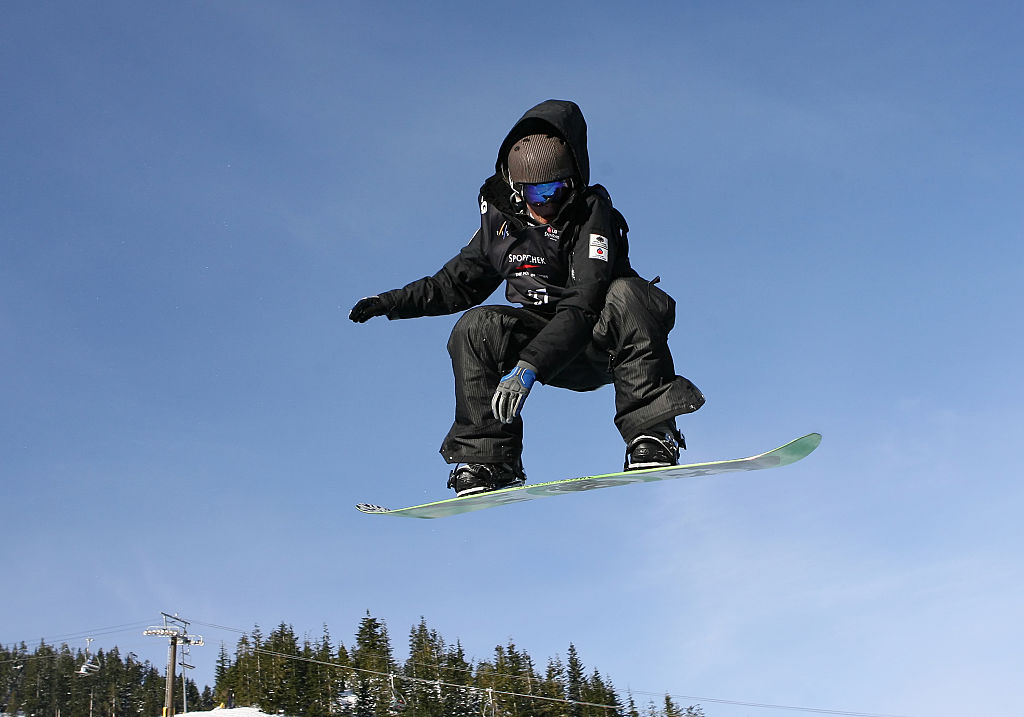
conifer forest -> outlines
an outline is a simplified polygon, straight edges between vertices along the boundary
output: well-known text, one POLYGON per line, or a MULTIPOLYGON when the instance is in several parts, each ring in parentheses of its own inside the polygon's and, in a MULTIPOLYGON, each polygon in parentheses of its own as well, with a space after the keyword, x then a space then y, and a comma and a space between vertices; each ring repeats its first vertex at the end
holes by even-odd
MULTIPOLYGON (((660 717, 705 717, 700 705, 680 706, 669 694, 656 697, 617 692, 609 677, 585 665, 571 642, 564 657, 549 657, 542 666, 512 642, 497 646, 487 659, 469 658, 459 642, 448 643, 422 619, 409 630, 406 659, 397 661, 386 624, 368 613, 361 619, 350 647, 332 638, 326 624, 317 638, 298 637, 290 625, 282 623, 265 635, 258 626, 240 637, 232 650, 222 643, 215 664, 215 686, 200 689, 189 679, 183 695, 179 675, 175 691, 175 713, 207 711, 219 706, 255 706, 265 713, 301 717, 660 717)), ((123 654, 116 647, 107 651, 71 650, 66 644, 56 647, 43 642, 30 651, 26 643, 0 646, 0 714, 30 717, 160 717, 164 708, 165 682, 163 670, 131 653, 123 654)))

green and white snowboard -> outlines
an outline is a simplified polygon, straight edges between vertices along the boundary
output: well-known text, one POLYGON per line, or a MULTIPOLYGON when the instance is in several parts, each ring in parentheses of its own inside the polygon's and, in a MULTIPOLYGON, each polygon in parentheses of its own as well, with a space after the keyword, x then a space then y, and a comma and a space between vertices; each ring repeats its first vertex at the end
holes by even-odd
POLYGON ((714 475, 722 473, 758 470, 788 465, 804 458, 817 448, 821 441, 821 434, 812 433, 773 450, 746 458, 700 463, 591 476, 527 485, 443 500, 404 508, 394 509, 363 503, 356 505, 357 509, 368 514, 390 515, 414 518, 438 518, 502 505, 575 492, 639 483, 714 475))

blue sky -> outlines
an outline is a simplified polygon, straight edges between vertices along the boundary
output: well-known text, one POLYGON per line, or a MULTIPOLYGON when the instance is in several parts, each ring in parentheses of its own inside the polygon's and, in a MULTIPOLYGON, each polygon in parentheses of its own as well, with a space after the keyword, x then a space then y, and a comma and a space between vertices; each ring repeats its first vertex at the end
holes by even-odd
MULTIPOLYGON (((155 620, 161 610, 240 630, 286 622, 316 637, 325 621, 346 644, 366 609, 387 622, 399 652, 419 617, 479 659, 510 638, 541 662, 573 644, 621 690, 826 709, 921 716, 1018 713, 1024 617, 1020 468, 1024 173, 1024 56, 1018 39, 1024 13, 1016 3, 524 3, 503 9, 471 3, 252 2, 8 3, 0 33, 0 503, 8 537, 1 546, 0 642, 35 641, 155 620), (708 405, 680 421, 694 461, 749 455, 817 430, 825 441, 807 461, 778 471, 605 491, 428 522, 360 516, 354 503, 409 504, 446 496, 447 467, 436 452, 452 417, 452 381, 445 343, 455 317, 354 325, 345 318, 354 300, 432 273, 467 241, 479 223, 475 197, 506 131, 526 108, 549 97, 577 100, 589 120, 593 180, 606 186, 630 223, 633 265, 676 297, 680 315, 671 342, 678 370, 704 389, 708 405)), ((527 402, 526 470, 534 482, 615 470, 622 458, 609 389, 586 395, 538 387, 527 402)), ((96 638, 162 664, 166 647, 133 627, 96 638)), ((210 681, 219 640, 233 647, 237 633, 198 626, 210 645, 193 651, 199 682, 210 681)), ((708 717, 772 714, 778 710, 704 701, 708 717)))

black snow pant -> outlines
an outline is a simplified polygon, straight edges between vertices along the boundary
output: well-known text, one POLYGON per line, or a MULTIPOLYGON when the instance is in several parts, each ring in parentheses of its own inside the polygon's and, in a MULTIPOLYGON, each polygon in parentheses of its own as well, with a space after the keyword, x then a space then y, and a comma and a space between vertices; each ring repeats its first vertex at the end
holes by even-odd
MULTIPOLYGON (((687 379, 676 375, 667 340, 675 320, 675 301, 652 283, 637 277, 615 279, 609 287, 604 307, 595 326, 591 343, 554 377, 544 377, 544 384, 579 391, 590 391, 612 382, 615 389, 615 424, 626 442, 648 428, 699 408, 704 402, 703 394, 687 379)), ((516 365, 521 350, 546 326, 551 317, 527 309, 508 306, 484 306, 467 310, 455 325, 448 343, 455 379, 455 420, 439 451, 448 463, 493 463, 519 460, 522 452, 523 425, 521 416, 505 425, 492 416, 491 401, 501 377, 516 365)))

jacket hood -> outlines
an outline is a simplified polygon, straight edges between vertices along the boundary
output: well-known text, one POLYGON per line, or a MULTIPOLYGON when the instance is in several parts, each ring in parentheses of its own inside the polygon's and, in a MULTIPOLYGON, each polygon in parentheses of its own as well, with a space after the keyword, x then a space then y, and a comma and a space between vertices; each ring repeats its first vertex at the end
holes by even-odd
POLYGON ((580 108, 573 101, 552 99, 544 101, 527 111, 516 123, 506 136, 499 149, 495 167, 498 177, 507 177, 507 156, 513 144, 526 135, 553 131, 565 140, 573 156, 583 185, 589 185, 590 177, 590 167, 587 146, 587 125, 580 108))

